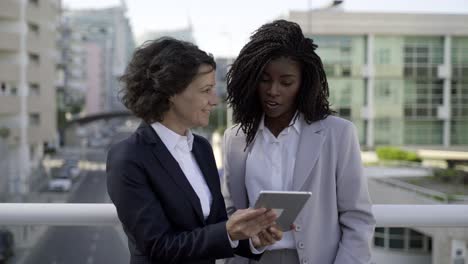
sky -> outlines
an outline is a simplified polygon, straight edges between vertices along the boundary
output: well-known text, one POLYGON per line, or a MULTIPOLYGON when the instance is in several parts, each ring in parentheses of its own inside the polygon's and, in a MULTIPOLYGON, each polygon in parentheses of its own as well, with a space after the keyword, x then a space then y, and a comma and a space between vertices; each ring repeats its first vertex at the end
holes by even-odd
MULTIPOLYGON (((193 26, 195 40, 199 47, 217 56, 236 56, 253 31, 263 24, 281 16, 287 16, 290 10, 306 10, 310 8, 318 8, 323 7, 333 1, 321 0, 234 0, 228 1, 215 0, 125 0, 128 10, 128 15, 135 37, 149 30, 169 30, 187 27, 189 23, 193 26)), ((468 0, 345 0, 343 6, 345 10, 370 12, 374 11, 383 12, 428 13, 441 13, 468 14, 468 0)), ((98 8, 107 7, 120 4, 121 0, 62 0, 64 7, 72 9, 89 8, 98 8)))

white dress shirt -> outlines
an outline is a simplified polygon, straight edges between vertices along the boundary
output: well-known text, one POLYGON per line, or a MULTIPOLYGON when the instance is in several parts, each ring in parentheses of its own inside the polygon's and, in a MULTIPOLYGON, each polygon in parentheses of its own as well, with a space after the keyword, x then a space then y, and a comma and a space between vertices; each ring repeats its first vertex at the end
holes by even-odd
MULTIPOLYGON (((250 207, 254 206, 259 194, 263 190, 287 191, 292 189, 292 180, 303 119, 301 115, 297 114, 297 118, 293 118, 289 126, 286 127, 276 138, 264 124, 264 117, 262 118, 252 147, 247 156, 246 165, 246 186, 250 207)), ((293 235, 290 230, 289 232, 284 232, 282 240, 269 247, 270 250, 285 249, 295 249, 295 244, 293 235)))
MULTIPOLYGON (((161 139, 168 150, 178 163, 187 179, 197 195, 200 201, 203 213, 205 219, 209 216, 212 203, 212 195, 193 154, 191 153, 194 137, 189 129, 186 136, 182 136, 173 131, 157 121, 151 125, 161 139)), ((253 245, 251 240, 249 240, 250 248, 252 253, 259 254, 263 252, 265 248, 257 249, 253 245)), ((232 248, 237 248, 239 243, 237 240, 233 241, 227 233, 232 248)))
POLYGON ((193 144, 194 136, 189 129, 186 136, 182 136, 171 130, 160 123, 156 122, 151 125, 163 142, 168 150, 176 160, 181 168, 185 176, 199 198, 205 220, 209 216, 212 203, 212 196, 210 190, 194 156, 191 152, 193 144))

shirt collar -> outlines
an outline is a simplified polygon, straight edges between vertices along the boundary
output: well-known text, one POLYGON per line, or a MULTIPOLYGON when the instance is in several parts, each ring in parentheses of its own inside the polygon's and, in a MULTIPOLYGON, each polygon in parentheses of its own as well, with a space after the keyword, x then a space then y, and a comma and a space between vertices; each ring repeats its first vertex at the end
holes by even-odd
MULTIPOLYGON (((299 134, 300 134, 302 126, 302 117, 301 113, 296 111, 296 112, 293 118, 290 122, 289 126, 283 130, 283 131, 279 134, 284 133, 288 134, 291 128, 291 127, 299 134)), ((258 133, 264 133, 265 126, 264 121, 265 116, 263 113, 258 129, 258 133)))
POLYGON ((182 140, 186 140, 189 148, 189 151, 191 151, 193 146, 194 137, 191 131, 187 129, 187 133, 186 136, 182 136, 178 134, 172 130, 168 128, 159 122, 156 122, 151 124, 151 125, 161 139, 168 149, 172 150, 175 149, 176 145, 182 140))

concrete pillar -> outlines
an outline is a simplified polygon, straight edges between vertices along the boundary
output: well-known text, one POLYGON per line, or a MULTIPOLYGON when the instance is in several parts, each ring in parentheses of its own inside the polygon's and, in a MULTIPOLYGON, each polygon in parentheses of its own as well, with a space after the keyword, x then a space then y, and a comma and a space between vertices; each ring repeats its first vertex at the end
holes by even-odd
POLYGON ((465 264, 468 262, 467 259, 467 241, 454 239, 451 244, 452 247, 451 252, 451 264, 465 264))
POLYGON ((364 113, 364 117, 367 121, 366 132, 366 139, 365 137, 366 146, 370 148, 374 146, 374 96, 374 64, 373 60, 374 42, 374 35, 371 34, 367 35, 366 52, 366 70, 365 77, 367 81, 366 84, 366 94, 367 100, 364 113))
POLYGON ((443 117, 444 122, 443 127, 443 143, 444 147, 449 147, 451 139, 451 97, 451 84, 452 80, 451 73, 451 36, 444 36, 444 62, 443 67, 445 71, 443 85, 443 107, 445 114, 443 117))

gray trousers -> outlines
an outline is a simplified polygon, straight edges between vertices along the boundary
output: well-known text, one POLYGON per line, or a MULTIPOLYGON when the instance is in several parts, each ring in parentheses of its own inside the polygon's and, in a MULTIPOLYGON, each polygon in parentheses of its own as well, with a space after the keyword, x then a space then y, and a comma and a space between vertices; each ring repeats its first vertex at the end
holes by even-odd
POLYGON ((262 257, 259 261, 250 260, 250 264, 298 264, 300 263, 299 258, 297 252, 297 250, 293 249, 283 249, 281 250, 265 251, 262 257))

